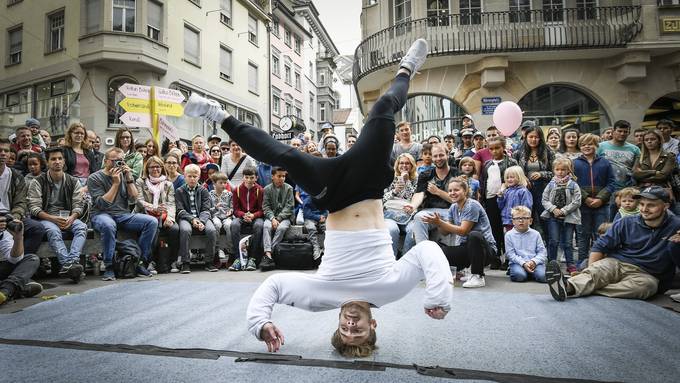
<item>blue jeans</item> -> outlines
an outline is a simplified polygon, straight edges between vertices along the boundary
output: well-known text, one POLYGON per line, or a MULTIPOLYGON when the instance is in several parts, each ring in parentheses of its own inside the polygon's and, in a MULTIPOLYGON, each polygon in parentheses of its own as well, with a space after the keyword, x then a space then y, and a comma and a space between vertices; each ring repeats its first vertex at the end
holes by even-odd
MULTIPOLYGON (((400 235, 401 231, 405 230, 407 225, 401 225, 397 224, 394 220, 390 219, 385 219, 385 222, 392 240, 392 247, 395 258, 397 257, 399 246, 400 235)), ((404 248, 406 245, 406 239, 405 242, 404 248)), ((402 253, 405 254, 405 252, 402 253)))
POLYGON ((537 282, 544 283, 546 282, 545 271, 545 264, 540 264, 535 266, 534 272, 528 272, 520 265, 512 262, 509 266, 510 277, 511 281, 516 282, 522 282, 527 281, 530 277, 537 281, 537 282))
POLYGON ((449 210, 440 208, 428 208, 420 211, 414 216, 411 222, 407 225, 406 232, 406 236, 402 252, 404 254, 410 250, 414 245, 422 241, 429 240, 429 230, 435 228, 434 225, 423 222, 421 218, 434 214, 432 213, 437 213, 441 216, 443 220, 448 220, 449 210))
POLYGON ((577 231, 578 247, 578 259, 579 263, 584 260, 588 260, 590 248, 598 236, 597 231, 601 224, 607 221, 607 217, 609 213, 609 209, 608 205, 604 205, 599 208, 594 209, 586 206, 580 206, 581 217, 580 236, 577 231))
POLYGON ((142 258, 147 262, 151 260, 151 249, 153 241, 157 231, 158 223, 158 219, 149 215, 143 214, 135 214, 131 213, 113 216, 103 212, 93 216, 91 220, 94 229, 100 233, 102 241, 103 247, 104 262, 107 266, 112 264, 115 249, 117 229, 120 226, 122 230, 139 234, 138 243, 142 252, 142 258))
POLYGON ((76 219, 68 230, 73 234, 70 251, 66 247, 62 235, 62 230, 53 222, 45 220, 40 221, 46 232, 50 247, 56 254, 61 265, 63 265, 74 262, 79 262, 81 251, 86 241, 87 231, 87 225, 80 220, 76 219))
POLYGON ((548 260, 556 260, 557 258, 558 245, 563 249, 567 265, 574 265, 573 256, 573 250, 572 246, 574 229, 575 224, 565 223, 563 220, 550 217, 547 222, 548 230, 548 245, 547 250, 548 256, 548 260))

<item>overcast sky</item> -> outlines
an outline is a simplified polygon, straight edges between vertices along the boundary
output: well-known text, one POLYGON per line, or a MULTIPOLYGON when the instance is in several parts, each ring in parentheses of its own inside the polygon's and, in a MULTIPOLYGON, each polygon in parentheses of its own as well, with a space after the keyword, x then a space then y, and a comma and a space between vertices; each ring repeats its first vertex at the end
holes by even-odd
POLYGON ((354 54, 355 49, 361 40, 360 15, 361 11, 361 0, 313 0, 316 7, 319 12, 319 16, 324 26, 341 54, 354 54))

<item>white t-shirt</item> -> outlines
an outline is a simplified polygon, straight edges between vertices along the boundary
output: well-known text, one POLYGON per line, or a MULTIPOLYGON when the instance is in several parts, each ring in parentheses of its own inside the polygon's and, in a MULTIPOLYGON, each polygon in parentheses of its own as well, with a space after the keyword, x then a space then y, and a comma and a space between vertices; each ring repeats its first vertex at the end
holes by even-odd
POLYGON ((4 171, 0 176, 0 214, 2 214, 10 212, 11 208, 9 204, 9 193, 10 187, 11 171, 9 167, 5 166, 4 171))
MULTIPOLYGON (((248 167, 251 167, 256 169, 257 165, 254 159, 246 154, 246 157, 241 164, 237 170, 233 177, 229 182, 232 189, 238 187, 241 183, 243 179, 243 170, 248 167)), ((222 163, 220 167, 221 171, 228 176, 232 171, 238 162, 233 162, 230 155, 226 155, 228 156, 223 156, 222 163)))
POLYGON ((263 282, 252 297, 247 310, 248 330, 259 339, 261 328, 270 321, 274 303, 284 304, 310 311, 323 311, 338 308, 349 301, 361 301, 370 303, 374 308, 401 299, 424 278, 426 282, 424 308, 440 307, 449 312, 452 295, 452 275, 446 258, 438 245, 430 241, 422 241, 396 262, 392 251, 391 240, 388 230, 339 231, 327 230, 325 240, 325 254, 316 274, 290 273, 272 275, 263 282))
POLYGON ((499 164, 503 160, 492 160, 493 164, 487 170, 486 198, 489 199, 497 196, 500 191, 502 185, 502 181, 499 164))

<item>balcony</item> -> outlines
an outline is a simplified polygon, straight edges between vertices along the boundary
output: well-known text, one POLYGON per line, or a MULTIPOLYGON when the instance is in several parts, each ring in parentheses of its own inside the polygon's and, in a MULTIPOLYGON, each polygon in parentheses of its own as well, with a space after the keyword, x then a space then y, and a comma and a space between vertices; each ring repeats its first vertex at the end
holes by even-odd
POLYGON ((511 52, 624 47, 636 38, 642 29, 640 6, 606 7, 550 9, 519 11, 465 13, 426 18, 398 24, 369 36, 356 48, 353 75, 354 83, 373 71, 397 63, 415 39, 423 37, 429 41, 430 56, 465 55, 511 52))
POLYGON ((163 74, 167 72, 168 60, 168 47, 161 43, 141 34, 106 31, 102 31, 79 37, 79 62, 82 66, 103 65, 114 65, 121 62, 134 63, 155 72, 163 74))

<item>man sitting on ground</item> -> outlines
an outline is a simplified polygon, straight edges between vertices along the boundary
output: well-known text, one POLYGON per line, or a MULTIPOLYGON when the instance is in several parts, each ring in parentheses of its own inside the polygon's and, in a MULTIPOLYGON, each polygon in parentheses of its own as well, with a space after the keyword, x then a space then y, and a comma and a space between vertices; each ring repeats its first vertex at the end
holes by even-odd
POLYGON ((568 297, 578 297, 594 294, 619 298, 646 299, 668 288, 674 275, 676 266, 680 263, 680 218, 669 211, 670 197, 666 190, 656 185, 643 189, 637 197, 640 201, 640 215, 625 217, 615 222, 605 235, 597 239, 592 247, 587 268, 579 274, 567 279, 562 274, 559 263, 552 261, 547 266, 546 277, 553 298, 558 301, 563 301, 568 297))
POLYGON ((113 259, 116 243, 118 228, 138 234, 138 242, 142 255, 142 263, 136 267, 137 273, 146 276, 152 276, 145 266, 151 261, 151 247, 157 232, 158 218, 144 214, 130 213, 130 204, 135 203, 138 197, 138 193, 132 171, 125 162, 123 150, 114 146, 106 151, 103 169, 92 174, 88 177, 87 186, 92 199, 92 227, 101 234, 104 262, 106 268, 102 280, 107 281, 114 281, 113 259))
POLYGON ((293 212, 294 203, 293 188, 285 182, 287 171, 280 167, 273 167, 271 171, 272 177, 272 182, 264 188, 263 209, 265 219, 263 232, 264 256, 259 267, 263 271, 273 270, 275 266, 272 256, 272 250, 275 249, 282 240, 291 223, 293 212), (271 235, 271 230, 275 231, 273 241, 271 235))
POLYGON ((182 259, 181 273, 186 274, 190 273, 190 239, 193 233, 204 233, 206 243, 204 257, 206 271, 213 272, 219 271, 213 264, 217 234, 212 218, 211 212, 212 204, 209 192, 199 184, 201 173, 200 167, 195 164, 189 164, 184 168, 185 184, 175 191, 175 201, 180 232, 179 247, 179 253, 182 259))
POLYGON ((42 290, 42 286, 36 282, 29 281, 38 268, 40 260, 36 254, 24 254, 23 237, 23 225, 20 221, 14 220, 8 215, 0 216, 0 306, 8 300, 19 297, 31 297, 39 294, 42 290))
POLYGON ((78 179, 64 172, 64 156, 61 148, 47 148, 45 152, 48 170, 30 182, 27 200, 30 213, 39 220, 46 231, 50 247, 56 254, 61 265, 59 276, 71 278, 76 283, 80 281, 83 267, 80 263, 81 251, 86 241, 88 226, 79 219, 82 214, 84 205, 80 183, 78 179), (71 232, 73 236, 70 251, 65 245, 62 235, 65 231, 71 232))

